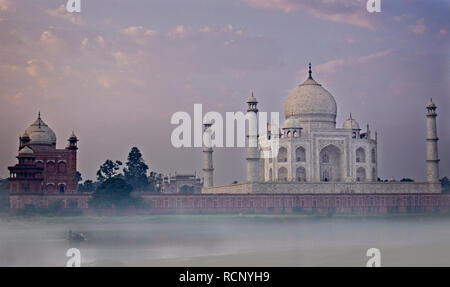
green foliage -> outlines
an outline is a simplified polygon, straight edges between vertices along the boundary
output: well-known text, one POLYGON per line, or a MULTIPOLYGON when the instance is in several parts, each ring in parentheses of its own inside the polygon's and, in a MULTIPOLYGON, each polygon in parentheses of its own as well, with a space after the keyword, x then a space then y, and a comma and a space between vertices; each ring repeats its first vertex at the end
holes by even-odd
POLYGON ((3 212, 8 212, 9 208, 9 181, 6 179, 0 179, 0 213, 3 212))
POLYGON ((102 183, 103 182, 108 179, 112 178, 118 175, 118 172, 121 166, 122 166, 122 162, 117 160, 114 163, 113 161, 108 159, 102 164, 97 172, 97 180, 102 183))
POLYGON ((87 180, 82 184, 78 184, 78 191, 81 192, 91 193, 95 191, 96 187, 98 184, 99 183, 95 183, 91 180, 87 180))
POLYGON ((195 193, 195 188, 192 186, 184 185, 180 188, 179 192, 182 194, 190 194, 195 193))
POLYGON ((120 209, 135 205, 136 201, 134 197, 131 196, 131 192, 133 191, 133 187, 124 180, 120 178, 109 178, 102 183, 96 190, 93 194, 93 196, 89 204, 93 207, 99 210, 106 209, 112 209, 116 208, 120 209))
POLYGON ((124 172, 125 180, 136 190, 146 190, 149 184, 147 177, 147 172, 149 168, 143 159, 140 150, 136 147, 132 147, 132 148, 128 155, 128 160, 126 163, 126 168, 124 168, 124 172))
POLYGON ((414 182, 414 180, 409 178, 403 178, 399 181, 402 182, 414 182))
POLYGON ((442 188, 443 192, 448 193, 450 193, 450 179, 449 181, 448 177, 445 177, 441 179, 442 188))
POLYGON ((81 173, 78 171, 76 173, 76 180, 77 184, 81 182, 83 180, 82 177, 81 173))
POLYGON ((162 179, 156 172, 150 172, 150 174, 148 178, 149 185, 147 186, 146 191, 151 192, 161 192, 161 188, 160 184, 162 179))

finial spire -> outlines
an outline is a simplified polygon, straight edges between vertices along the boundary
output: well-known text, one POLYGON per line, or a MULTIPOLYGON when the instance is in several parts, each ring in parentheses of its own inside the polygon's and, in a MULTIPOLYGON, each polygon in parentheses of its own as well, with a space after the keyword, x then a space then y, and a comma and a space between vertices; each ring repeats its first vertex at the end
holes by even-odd
POLYGON ((41 126, 41 114, 39 109, 38 114, 38 125, 40 129, 41 126))
POLYGON ((312 79, 312 73, 311 62, 309 62, 309 79, 312 79))

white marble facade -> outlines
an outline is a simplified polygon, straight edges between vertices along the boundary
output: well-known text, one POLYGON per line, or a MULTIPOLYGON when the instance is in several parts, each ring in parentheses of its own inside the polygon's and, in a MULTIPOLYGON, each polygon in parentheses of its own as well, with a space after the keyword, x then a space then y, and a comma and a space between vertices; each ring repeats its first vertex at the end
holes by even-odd
POLYGON ((267 146, 263 142, 272 137, 279 137, 279 151, 276 159, 261 159, 260 166, 260 180, 267 182, 369 182, 377 181, 378 176, 377 165, 377 138, 373 137, 368 124, 365 133, 361 132, 358 122, 350 115, 349 119, 344 122, 341 129, 336 127, 337 106, 334 97, 324 88, 312 78, 311 67, 308 79, 297 87, 289 96, 285 104, 285 121, 281 129, 273 130, 269 129, 267 135, 260 135, 261 146, 267 146))

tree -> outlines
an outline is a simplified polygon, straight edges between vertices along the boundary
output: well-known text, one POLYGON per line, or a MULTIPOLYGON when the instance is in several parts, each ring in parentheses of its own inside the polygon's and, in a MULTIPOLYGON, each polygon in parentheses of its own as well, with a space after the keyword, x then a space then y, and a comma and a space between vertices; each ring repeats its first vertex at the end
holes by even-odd
POLYGON ((78 171, 76 171, 76 179, 77 187, 77 191, 81 192, 83 187, 82 183, 81 185, 82 177, 82 176, 80 172, 78 171))
POLYGON ((128 155, 128 160, 126 163, 126 168, 124 168, 124 172, 125 180, 131 185, 132 185, 135 190, 144 190, 148 187, 149 183, 147 176, 147 171, 149 168, 143 159, 140 151, 137 147, 133 147, 128 155))
POLYGON ((79 191, 82 192, 93 192, 95 191, 95 187, 96 183, 95 183, 91 180, 86 180, 83 184, 79 184, 79 191))
POLYGON ((117 160, 114 163, 113 161, 108 159, 102 164, 97 172, 97 180, 101 183, 108 179, 112 178, 118 175, 118 172, 120 168, 121 165, 122 167, 122 162, 117 160))
POLYGON ((449 181, 448 177, 445 177, 441 179, 441 183, 443 192, 450 192, 450 179, 449 181))
POLYGON ((160 192, 162 179, 162 175, 155 172, 150 172, 150 174, 148 178, 148 183, 149 183, 146 190, 149 192, 160 192))
POLYGON ((91 206, 97 209, 107 209, 116 208, 120 209, 128 207, 135 204, 135 202, 131 194, 134 188, 124 180, 116 177, 111 177, 113 178, 106 179, 95 191, 90 202, 91 206))
POLYGON ((82 174, 78 171, 76 171, 76 180, 77 184, 81 182, 83 179, 82 178, 82 174))
POLYGON ((9 181, 6 179, 0 179, 0 213, 3 212, 7 212, 9 209, 9 181))

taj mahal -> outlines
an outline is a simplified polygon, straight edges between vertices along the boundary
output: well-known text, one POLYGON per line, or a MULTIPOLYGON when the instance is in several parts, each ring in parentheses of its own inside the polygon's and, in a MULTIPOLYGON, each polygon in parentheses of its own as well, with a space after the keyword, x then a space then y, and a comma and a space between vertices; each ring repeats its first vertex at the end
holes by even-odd
MULTIPOLYGON (((213 186, 213 148, 204 147, 203 154, 204 193, 370 193, 409 193, 440 192, 438 159, 436 119, 436 106, 431 100, 426 107, 427 113, 427 163, 427 183, 378 182, 378 165, 377 132, 372 134, 369 124, 362 130, 357 120, 350 114, 348 119, 338 128, 336 121, 338 107, 333 95, 313 78, 311 64, 309 64, 309 76, 290 93, 284 105, 285 120, 281 129, 268 125, 267 133, 260 135, 248 135, 249 141, 257 138, 258 146, 247 148, 247 181, 243 184, 220 186, 213 186), (262 157, 262 152, 272 152, 273 146, 267 143, 274 137, 278 138, 278 152, 276 156, 262 157)), ((247 101, 248 107, 247 112, 258 114, 257 101, 253 94, 247 101)), ((205 132, 211 124, 205 123, 205 132)), ((259 123, 252 123, 250 117, 249 126, 259 123)))
POLYGON ((312 78, 312 73, 310 68, 308 79, 298 86, 289 96, 284 106, 285 121, 281 131, 275 131, 263 136, 262 141, 267 140, 267 137, 279 136, 280 147, 276 160, 266 159, 263 165, 263 181, 329 182, 377 181, 377 139, 372 137, 368 125, 366 132, 362 133, 358 122, 350 116, 343 124, 342 128, 336 128, 337 105, 335 99, 330 93, 312 78))

